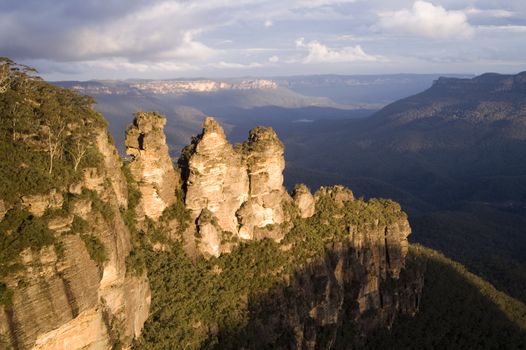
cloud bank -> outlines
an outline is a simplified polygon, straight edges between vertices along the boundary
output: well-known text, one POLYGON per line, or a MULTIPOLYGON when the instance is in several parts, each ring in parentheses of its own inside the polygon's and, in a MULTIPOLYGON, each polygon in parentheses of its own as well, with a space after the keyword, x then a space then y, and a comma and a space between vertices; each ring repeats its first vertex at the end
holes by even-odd
POLYGON ((520 65, 526 54, 526 2, 519 0, 498 1, 494 0, 243 0, 236 1, 220 0, 115 0, 103 2, 98 0, 26 0, 0 2, 0 54, 36 67, 49 79, 71 79, 149 77, 160 78, 184 76, 286 75, 291 74, 326 73, 451 72, 514 71, 526 69, 520 65), (498 62, 498 66, 490 66, 489 62, 498 62))
POLYGON ((308 50, 308 55, 301 61, 304 63, 331 63, 354 62, 371 62, 378 61, 381 57, 366 54, 359 44, 353 47, 344 47, 340 49, 331 49, 315 40, 306 43, 303 37, 296 40, 296 47, 300 48, 304 48, 308 50))
POLYGON ((414 3, 411 9, 403 9, 398 11, 384 12, 379 14, 380 18, 380 26, 387 31, 391 31, 398 33, 415 35, 435 39, 464 38, 469 38, 473 36, 475 32, 473 28, 468 22, 465 13, 461 11, 448 11, 444 7, 434 5, 429 2, 419 0, 414 3))

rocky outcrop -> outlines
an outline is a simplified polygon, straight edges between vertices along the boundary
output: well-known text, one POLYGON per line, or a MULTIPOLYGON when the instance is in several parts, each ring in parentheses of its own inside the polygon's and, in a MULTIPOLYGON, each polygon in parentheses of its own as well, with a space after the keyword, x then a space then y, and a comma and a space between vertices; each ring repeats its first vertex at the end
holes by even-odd
MULTIPOLYGON (((334 236, 326 241, 325 256, 313 256, 295 272, 285 277, 283 285, 274 287, 271 293, 249 307, 250 320, 243 334, 232 340, 233 348, 258 348, 265 347, 310 349, 331 348, 351 348, 364 340, 363 336, 379 328, 390 327, 399 314, 412 315, 418 310, 423 282, 422 271, 406 271, 405 260, 408 250, 407 238, 411 231, 406 216, 396 203, 378 201, 369 203, 355 199, 351 190, 342 186, 322 187, 313 195, 305 185, 297 185, 292 199, 283 187, 284 147, 271 128, 258 127, 251 130, 248 141, 234 147, 227 142, 223 130, 213 118, 207 118, 204 123, 203 132, 185 149, 181 160, 186 206, 191 210, 201 253, 216 256, 236 248, 228 238, 230 233, 240 239, 248 240, 270 238, 280 242, 291 226, 281 225, 297 216, 302 220, 311 218, 308 234, 322 234, 317 232, 344 232, 343 236, 334 236), (288 205, 296 208, 290 212, 284 209, 288 205)), ((298 243, 290 240, 279 249, 294 252, 298 243)))
POLYGON ((194 139, 192 144, 183 150, 183 156, 180 161, 183 170, 186 207, 190 210, 194 221, 201 216, 203 210, 207 210, 217 225, 213 230, 210 226, 200 225, 201 220, 197 221, 197 231, 200 235, 200 250, 216 256, 230 246, 221 247, 222 234, 247 240, 269 237, 279 241, 285 232, 271 226, 282 224, 285 220, 283 209, 283 201, 290 201, 290 197, 283 186, 283 171, 285 164, 283 155, 284 147, 271 128, 257 127, 250 132, 249 140, 242 145, 234 147, 228 143, 222 128, 213 118, 209 117, 204 120, 202 133, 194 139))
POLYGON ((20 205, 45 221, 55 237, 55 243, 38 250, 27 248, 20 253, 18 267, 3 277, 1 282, 11 294, 10 302, 0 306, 0 345, 20 349, 108 349, 116 344, 129 345, 134 337, 138 336, 149 313, 150 295, 149 285, 145 276, 134 276, 126 272, 126 259, 131 249, 130 233, 121 216, 119 208, 126 209, 128 195, 126 182, 121 170, 121 161, 105 130, 99 130, 95 144, 101 157, 100 167, 84 169, 82 182, 67 186, 68 190, 54 190, 50 194, 23 196, 20 205), (103 259, 95 259, 103 250, 103 259))
POLYGON ((247 171, 241 154, 230 145, 226 139, 223 129, 213 118, 207 117, 204 122, 202 134, 195 140, 193 153, 188 160, 188 175, 186 182, 185 204, 191 211, 193 217, 198 217, 203 209, 207 209, 216 218, 218 225, 222 230, 237 233, 238 229, 238 222, 235 214, 240 207, 248 198, 249 185, 247 171))
MULTIPOLYGON (((316 203, 319 207, 313 219, 317 222, 321 221, 320 231, 327 227, 329 231, 347 230, 347 236, 332 239, 325 244, 325 255, 310 258, 305 266, 298 266, 294 273, 285 276, 284 283, 273 288, 271 293, 260 298, 249 306, 250 320, 242 332, 232 339, 225 335, 224 344, 234 344, 224 347, 230 349, 239 348, 252 349, 267 348, 290 349, 360 349, 366 335, 380 328, 390 328, 399 315, 412 316, 418 311, 423 284, 423 269, 405 266, 407 251, 407 237, 411 232, 407 219, 398 206, 392 203, 379 210, 377 204, 354 200, 351 191, 341 186, 323 188, 316 193, 316 203), (350 214, 353 209, 357 212, 361 209, 369 211, 369 217, 362 217, 358 214, 350 214), (347 219, 349 215, 356 219, 347 219)), ((294 245, 302 242, 292 242, 287 251, 295 251, 294 245)), ((305 191, 303 187, 298 192, 305 191)))
POLYGON ((141 112, 136 114, 132 125, 129 126, 126 131, 126 153, 134 159, 130 164, 130 170, 134 179, 139 185, 139 190, 141 193, 141 202, 138 207, 138 213, 140 217, 145 215, 153 220, 157 220, 165 209, 171 205, 176 201, 176 190, 179 185, 179 175, 175 170, 169 154, 163 129, 167 119, 154 112, 147 113, 141 112))
POLYGON ((298 209, 301 218, 308 218, 314 215, 315 211, 315 201, 314 197, 306 185, 301 184, 296 186, 294 190, 293 197, 294 203, 298 209))
POLYGON ((316 201, 323 197, 327 197, 331 199, 338 207, 342 207, 345 201, 349 201, 354 199, 354 196, 351 190, 343 186, 339 185, 337 185, 330 187, 325 187, 323 186, 316 192, 315 197, 316 201))
POLYGON ((47 209, 57 209, 62 207, 63 201, 63 197, 61 193, 57 193, 57 190, 52 190, 50 193, 42 195, 28 195, 22 196, 21 201, 22 206, 26 208, 30 212, 34 215, 40 217, 44 214, 47 209))
POLYGON ((327 349, 359 349, 367 334, 382 328, 390 328, 399 315, 412 316, 418 311, 423 284, 423 271, 405 272, 397 278, 389 274, 383 277, 370 268, 374 258, 364 260, 360 257, 367 254, 368 249, 356 250, 350 245, 340 242, 329 246, 327 255, 324 259, 312 263, 300 272, 296 273, 284 286, 276 289, 257 303, 251 306, 252 319, 236 347, 250 349, 266 348, 327 349))
MULTIPOLYGON (((256 127, 250 131, 248 140, 242 145, 249 178, 249 197, 238 213, 240 223, 239 236, 244 239, 262 238, 269 235, 269 230, 261 231, 268 225, 278 225, 284 222, 285 216, 283 209, 283 201, 291 201, 289 196, 283 185, 283 171, 285 167, 284 152, 284 147, 273 130, 268 127, 256 127)), ((280 240, 285 232, 275 232, 274 239, 280 240)))

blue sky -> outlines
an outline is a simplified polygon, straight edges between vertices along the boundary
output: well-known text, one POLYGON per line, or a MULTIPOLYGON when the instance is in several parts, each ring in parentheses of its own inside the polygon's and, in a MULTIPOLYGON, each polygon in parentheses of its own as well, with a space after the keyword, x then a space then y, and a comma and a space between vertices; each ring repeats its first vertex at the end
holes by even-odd
POLYGON ((16 1, 2 0, 0 4, 0 54, 33 66, 47 79, 138 78, 261 76, 334 73, 342 74, 427 73, 480 73, 488 71, 511 73, 526 70, 526 1, 522 0, 382 0, 285 0, 271 1, 249 0, 190 0, 172 1, 150 0, 32 0, 16 1))

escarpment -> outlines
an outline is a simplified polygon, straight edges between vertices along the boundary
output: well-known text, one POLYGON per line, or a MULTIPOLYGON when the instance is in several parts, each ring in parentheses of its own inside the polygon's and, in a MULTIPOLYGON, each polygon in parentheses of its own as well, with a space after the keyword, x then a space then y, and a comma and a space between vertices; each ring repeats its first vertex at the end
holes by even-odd
POLYGON ((117 345, 128 346, 138 337, 149 312, 150 298, 149 284, 145 275, 129 273, 126 262, 132 249, 131 234, 121 215, 128 209, 128 187, 121 169, 122 163, 115 146, 110 142, 103 117, 91 109, 92 100, 50 85, 29 75, 22 69, 14 69, 11 62, 1 62, 9 67, 9 86, 0 96, 1 119, 0 130, 2 134, 0 160, 2 164, 0 190, 0 349, 109 349, 117 345))
POLYGON ((107 133, 103 118, 91 109, 91 100, 14 72, 13 81, 20 78, 27 84, 13 84, 0 98, 2 107, 18 102, 23 113, 11 108, 8 117, 34 129, 12 130, 2 123, 2 147, 20 155, 17 159, 1 153, 1 161, 5 164, 0 177, 0 348, 27 349, 108 349, 120 347, 177 348, 354 348, 374 329, 391 326, 399 314, 413 315, 418 309, 422 284, 421 270, 409 270, 405 264, 410 226, 399 205, 388 200, 357 200, 350 189, 339 186, 321 188, 313 194, 305 185, 297 186, 292 197, 283 186, 284 146, 270 127, 255 127, 243 144, 230 145, 220 124, 212 118, 205 118, 202 132, 184 149, 176 165, 171 161, 163 130, 165 118, 156 113, 136 113, 134 122, 126 131, 126 153, 132 157, 123 164, 107 133), (26 89, 28 84, 40 88, 26 89))
MULTIPOLYGON (((140 334, 144 322, 148 316, 150 300, 149 284, 145 276, 137 276, 127 273, 125 261, 131 249, 131 237, 118 209, 127 207, 127 186, 120 169, 121 163, 114 146, 110 144, 105 130, 99 129, 94 133, 95 141, 91 146, 103 158, 96 166, 82 169, 78 182, 52 191, 51 195, 22 196, 20 203, 13 203, 2 223, 3 234, 17 235, 38 222, 43 226, 37 229, 48 234, 46 245, 39 249, 31 246, 21 250, 18 256, 2 263, 2 285, 9 294, 9 300, 2 306, 0 314, 0 335, 4 345, 17 349, 78 349, 86 347, 96 349, 107 349, 117 343, 128 344, 140 334), (16 217, 23 217, 24 225, 16 227, 16 217)), ((27 234, 35 235, 38 231, 33 230, 27 234)))

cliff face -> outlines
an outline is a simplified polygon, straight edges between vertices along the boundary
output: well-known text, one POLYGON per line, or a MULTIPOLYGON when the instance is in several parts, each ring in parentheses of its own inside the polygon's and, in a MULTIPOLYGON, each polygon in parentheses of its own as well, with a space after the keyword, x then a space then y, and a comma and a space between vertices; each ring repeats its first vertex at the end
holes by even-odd
POLYGON ((270 237, 278 241, 282 239, 285 232, 265 228, 269 225, 278 225, 284 222, 286 218, 283 209, 283 203, 292 200, 283 186, 283 171, 285 167, 284 154, 284 147, 273 130, 267 127, 256 127, 250 131, 248 140, 242 145, 250 183, 248 200, 243 204, 238 213, 240 223, 239 236, 244 239, 249 239, 270 237))
POLYGON ((3 278, 2 282, 12 293, 10 303, 2 306, 0 314, 0 334, 5 346, 17 349, 78 349, 86 347, 93 349, 107 349, 117 342, 128 344, 139 335, 149 310, 150 294, 148 282, 145 277, 136 277, 126 274, 125 260, 131 249, 130 234, 121 217, 118 209, 127 207, 127 186, 120 169, 121 163, 114 146, 110 144, 105 130, 98 130, 94 145, 102 157, 99 168, 85 168, 82 180, 66 189, 58 189, 47 195, 22 196, 22 204, 36 216, 41 216, 55 237, 55 244, 38 250, 28 248, 21 252, 18 268, 3 278), (97 261, 93 257, 94 249, 104 252, 105 258, 97 261), (90 242, 100 242, 98 246, 90 246, 90 242), (57 212, 50 215, 49 210, 54 208, 57 212), (80 223, 85 226, 82 230, 77 229, 80 223), (99 205, 105 208, 101 212, 99 205))
POLYGON ((153 319, 184 319, 180 325, 159 324, 152 320, 146 325, 148 344, 155 343, 158 332, 171 335, 162 340, 159 346, 177 346, 183 343, 196 347, 243 348, 255 349, 263 347, 316 349, 323 348, 352 348, 359 345, 366 335, 375 329, 391 326, 399 314, 412 315, 417 312, 423 283, 421 270, 406 271, 405 262, 408 249, 407 237, 411 232, 407 218, 395 202, 375 200, 367 202, 355 198, 350 190, 342 186, 324 187, 314 194, 304 185, 297 186, 291 198, 283 186, 284 148, 272 128, 258 127, 250 131, 248 140, 241 145, 229 145, 222 127, 211 117, 205 119, 202 132, 184 149, 180 161, 184 204, 190 215, 189 227, 180 238, 186 246, 192 240, 199 253, 208 259, 186 265, 189 270, 196 268, 196 275, 192 276, 188 270, 178 271, 178 265, 169 270, 166 265, 187 259, 176 254, 159 264, 161 271, 149 270, 157 289, 170 288, 170 281, 180 274, 184 280, 174 282, 180 292, 176 301, 159 293, 153 319), (190 310, 192 317, 184 316, 187 308, 196 302, 222 310, 217 318, 200 312, 200 306, 190 310), (248 282, 230 281, 224 285, 222 276, 243 276, 249 273, 248 282), (234 293, 239 300, 234 309, 221 296, 234 293), (245 326, 235 331, 230 327, 240 322, 245 326), (250 245, 261 247, 261 251, 251 252, 250 245), (233 255, 234 265, 229 265, 227 255, 233 255), (230 311, 237 316, 229 320, 230 311))
MULTIPOLYGON (((315 194, 317 206, 332 205, 328 215, 322 218, 319 213, 312 218, 331 228, 346 227, 346 236, 325 243, 324 255, 307 260, 305 266, 294 273, 285 277, 284 282, 275 287, 271 292, 250 306, 250 321, 243 331, 233 339, 231 348, 245 348, 256 349, 265 347, 307 349, 351 349, 359 346, 366 335, 379 328, 390 328, 398 315, 413 316, 418 310, 423 283, 423 270, 405 270, 405 260, 408 250, 407 237, 410 233, 410 228, 404 215, 394 210, 390 219, 386 221, 382 214, 365 224, 361 223, 350 224, 345 218, 345 212, 352 208, 357 209, 357 204, 348 189, 337 186, 330 188, 323 188, 315 194)), ((292 254, 299 254, 296 243, 292 243, 292 254)))

